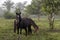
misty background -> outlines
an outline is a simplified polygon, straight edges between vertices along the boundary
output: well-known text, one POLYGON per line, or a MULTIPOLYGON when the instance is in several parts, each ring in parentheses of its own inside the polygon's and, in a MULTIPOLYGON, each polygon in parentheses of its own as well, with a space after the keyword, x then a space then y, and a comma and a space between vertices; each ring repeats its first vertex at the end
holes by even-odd
MULTIPOLYGON (((38 1, 34 0, 36 1, 32 0, 17 0, 19 1, 15 0, 0 0, 0 19, 1 17, 4 18, 15 18, 15 15, 16 11, 20 10, 22 14, 23 17, 28 17, 26 16, 30 17, 39 18, 43 17, 43 18, 48 16, 48 13, 46 14, 47 13, 42 11, 43 7, 41 10, 41 5, 42 5, 41 1, 37 0, 38 1)), ((60 11, 56 12, 59 13, 55 15, 55 18, 59 18, 60 16, 60 11)))

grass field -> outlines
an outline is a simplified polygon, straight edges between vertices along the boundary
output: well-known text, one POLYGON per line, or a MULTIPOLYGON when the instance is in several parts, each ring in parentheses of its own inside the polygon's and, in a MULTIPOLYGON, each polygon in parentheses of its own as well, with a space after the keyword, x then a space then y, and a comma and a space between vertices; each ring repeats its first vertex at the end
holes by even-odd
MULTIPOLYGON (((32 35, 28 35, 27 37, 23 34, 25 33, 24 30, 22 35, 19 35, 21 36, 21 40, 60 40, 60 30, 59 32, 60 26, 60 20, 58 19, 56 19, 54 25, 55 25, 54 30, 57 29, 55 30, 59 30, 55 32, 55 31, 51 31, 53 32, 49 31, 48 32, 49 28, 48 20, 44 18, 43 19, 41 18, 39 22, 37 19, 33 19, 35 22, 39 27, 39 32, 37 33, 32 33, 32 35)), ((18 35, 13 32, 13 21, 15 20, 11 19, 1 19, 0 17, 0 40, 17 40, 17 37, 18 35)))

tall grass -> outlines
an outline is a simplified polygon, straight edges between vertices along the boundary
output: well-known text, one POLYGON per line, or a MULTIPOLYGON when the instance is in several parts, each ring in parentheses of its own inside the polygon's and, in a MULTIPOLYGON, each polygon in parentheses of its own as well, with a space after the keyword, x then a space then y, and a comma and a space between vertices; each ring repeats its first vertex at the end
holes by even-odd
MULTIPOLYGON (((41 18, 39 22, 37 19, 33 19, 35 22, 39 27, 39 32, 38 33, 34 33, 34 32, 30 35, 27 36, 27 37, 23 34, 25 33, 24 30, 22 35, 19 36, 21 36, 21 40, 60 40, 60 32, 46 32, 45 30, 49 29, 48 19, 47 21, 47 19, 43 19, 41 18)), ((1 19, 0 17, 0 40, 17 40, 18 34, 14 33, 13 30, 13 23, 14 19, 1 19)), ((55 25, 54 29, 60 29, 60 20, 55 20, 55 25)))

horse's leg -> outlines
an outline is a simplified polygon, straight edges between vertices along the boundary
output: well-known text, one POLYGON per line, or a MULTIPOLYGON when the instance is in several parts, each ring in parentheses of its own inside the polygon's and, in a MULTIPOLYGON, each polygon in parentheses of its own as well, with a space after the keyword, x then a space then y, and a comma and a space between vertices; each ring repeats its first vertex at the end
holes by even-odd
POLYGON ((25 28, 26 35, 27 37, 27 28, 25 28))
POLYGON ((17 27, 17 34, 19 34, 19 27, 17 27))
POLYGON ((22 28, 20 28, 20 34, 22 34, 22 28))
POLYGON ((28 34, 32 34, 31 24, 30 26, 29 24, 28 29, 28 34))

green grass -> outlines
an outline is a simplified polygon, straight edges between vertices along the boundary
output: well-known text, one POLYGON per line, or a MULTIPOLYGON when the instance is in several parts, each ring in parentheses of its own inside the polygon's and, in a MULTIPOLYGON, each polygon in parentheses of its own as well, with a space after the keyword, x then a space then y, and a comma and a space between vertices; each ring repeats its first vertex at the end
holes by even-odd
MULTIPOLYGON (((19 36, 21 36, 21 40, 60 40, 60 32, 52 32, 48 31, 50 32, 44 31, 49 29, 49 24, 47 23, 49 23, 47 19, 43 19, 41 18, 39 22, 37 19, 33 19, 35 22, 39 27, 39 32, 37 33, 32 33, 32 34, 27 36, 27 37, 23 34, 25 33, 24 31, 22 35, 19 36)), ((0 40, 17 40, 18 35, 17 34, 13 32, 13 21, 15 20, 11 19, 1 19, 0 17, 0 40)), ((60 20, 55 20, 54 26, 55 25, 54 29, 55 29, 59 30, 60 28, 60 20)))

